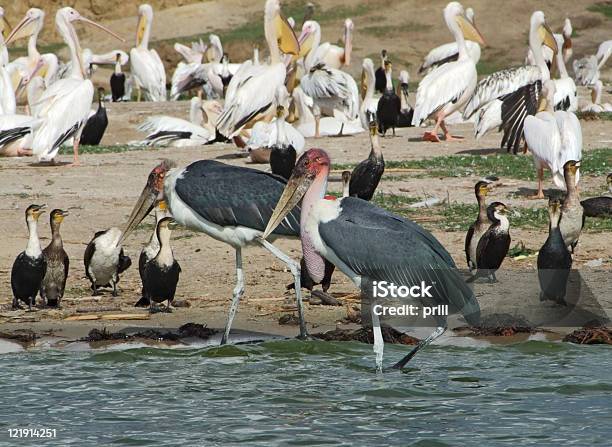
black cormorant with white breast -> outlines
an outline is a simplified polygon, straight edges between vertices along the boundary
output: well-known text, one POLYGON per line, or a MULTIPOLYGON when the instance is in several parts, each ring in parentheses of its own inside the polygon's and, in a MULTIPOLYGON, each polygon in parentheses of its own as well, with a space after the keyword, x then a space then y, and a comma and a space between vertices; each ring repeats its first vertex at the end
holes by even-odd
POLYGON ((377 118, 380 131, 384 137, 388 129, 392 129, 394 137, 395 135, 395 129, 398 125, 399 116, 401 111, 401 101, 399 97, 394 91, 392 79, 392 65, 390 61, 387 61, 385 68, 386 82, 386 87, 384 93, 379 99, 377 107, 377 118))
POLYGON ((86 276, 90 280, 92 292, 94 296, 99 294, 99 287, 112 287, 113 291, 113 296, 117 296, 117 284, 119 280, 119 275, 131 266, 131 259, 124 254, 124 250, 119 243, 122 233, 119 228, 113 227, 107 230, 96 232, 93 238, 89 243, 86 248, 84 256, 84 261, 86 276))
MULTIPOLYGON (((583 200, 581 202, 584 212, 583 216, 588 217, 612 217, 612 195, 605 195, 603 196, 595 197, 583 200)), ((608 175, 606 180, 608 188, 608 194, 612 194, 612 173, 608 175)))
POLYGON ((377 132, 377 124, 374 122, 370 122, 370 132, 371 150, 368 158, 359 163, 352 171, 349 184, 349 192, 350 196, 359 198, 367 201, 371 200, 384 172, 385 164, 377 132))
POLYGON ((495 274, 500 267, 508 252, 511 240, 509 229, 510 225, 507 216, 507 206, 500 202, 494 202, 488 206, 487 211, 488 218, 492 223, 480 239, 477 245, 476 252, 476 260, 477 270, 474 276, 467 281, 473 281, 481 277, 487 277, 490 283, 497 282, 495 274))
POLYGON ((285 107, 279 104, 277 108, 275 124, 276 130, 276 142, 271 146, 270 151, 269 161, 272 173, 279 175, 286 179, 289 178, 294 167, 297 157, 296 150, 287 136, 285 132, 285 107))
POLYGON ((411 106, 408 101, 409 93, 409 75, 407 71, 401 70, 399 77, 399 84, 397 94, 399 96, 401 105, 400 109, 400 113, 398 119, 397 127, 412 127, 412 122, 414 110, 411 106))
POLYGON ((380 67, 376 69, 375 74, 375 91, 379 92, 379 93, 383 94, 386 88, 386 81, 387 83, 385 72, 385 66, 387 59, 387 50, 383 49, 381 52, 381 62, 380 67))
MULTIPOLYGON (((152 209, 157 200, 165 199, 172 216, 180 225, 206 234, 233 247, 235 251, 236 283, 225 329, 221 343, 226 344, 239 302, 244 292, 244 276, 242 264, 242 249, 250 245, 262 246, 287 265, 293 275, 300 323, 300 336, 307 336, 301 296, 301 281, 299 264, 270 243, 260 238, 286 183, 282 177, 254 169, 229 165, 211 160, 199 160, 179 169, 171 160, 164 160, 150 172, 147 182, 125 226, 124 238, 128 236, 152 209)), ((300 229, 299 222, 299 209, 295 209, 274 232, 275 237, 298 237, 300 229)))
POLYGON ((69 258, 63 247, 63 243, 60 231, 60 226, 64 219, 69 213, 60 209, 54 209, 50 215, 50 223, 52 234, 52 239, 48 246, 42 251, 47 264, 46 272, 40 288, 40 294, 43 301, 47 306, 54 307, 60 307, 64 292, 69 270, 69 258))
MULTIPOLYGON (((301 202, 300 235, 305 263, 314 280, 322 279, 324 272, 324 259, 330 261, 352 280, 356 287, 366 289, 375 281, 388 281, 398 286, 411 285, 424 281, 431 285, 431 299, 418 301, 423 306, 448 305, 449 313, 462 312, 469 324, 477 324, 480 313, 479 305, 473 293, 463 280, 448 252, 429 232, 410 220, 393 214, 366 201, 353 197, 334 199, 324 198, 331 162, 326 152, 320 149, 310 149, 299 159, 289 180, 270 218, 263 236, 265 238, 286 221, 293 209, 301 202)), ((436 319, 437 329, 430 335, 394 366, 401 368, 421 349, 446 331, 446 317, 436 319)), ((373 305, 371 310, 377 368, 381 369, 384 343, 378 315, 373 305)))
POLYGON ((538 276, 540 287, 540 301, 551 300, 561 304, 565 304, 565 299, 567 283, 572 263, 572 257, 562 237, 559 227, 559 222, 561 218, 561 206, 559 200, 555 198, 550 198, 548 208, 550 220, 549 235, 545 243, 540 250, 537 258, 538 276))
POLYGON ((158 223, 156 227, 156 232, 160 247, 155 257, 144 266, 143 278, 143 296, 150 304, 150 310, 153 311, 154 307, 153 302, 160 303, 167 300, 166 312, 171 312, 170 305, 174 298, 181 270, 180 266, 174 257, 170 244, 171 232, 174 226, 174 220, 170 217, 164 217, 158 223))
POLYGON ((122 71, 120 59, 121 59, 121 54, 118 52, 116 56, 115 69, 110 79, 111 94, 112 98, 112 102, 116 102, 121 100, 125 95, 125 83, 126 79, 125 75, 122 71))
POLYGON ((465 251, 467 263, 469 270, 472 271, 477 268, 476 261, 476 250, 479 242, 482 236, 487 230, 492 223, 487 216, 487 207, 485 202, 485 198, 489 190, 487 181, 479 181, 474 188, 476 198, 479 208, 478 216, 475 222, 470 226, 466 235, 465 244, 465 251))
POLYGON ((37 229, 37 224, 40 216, 44 211, 45 205, 31 205, 27 208, 25 213, 29 236, 27 245, 25 250, 19 254, 13 264, 11 275, 11 285, 13 293, 13 301, 12 305, 13 309, 21 308, 19 301, 25 302, 30 310, 35 303, 35 298, 39 291, 43 279, 45 275, 47 264, 41 249, 37 229))
MULTIPOLYGON (((162 200, 157 203, 155 210, 155 214, 156 224, 152 232, 149 242, 143 248, 139 257, 139 275, 144 285, 144 273, 146 264, 156 256, 159 250, 160 245, 157 233, 157 226, 162 219, 169 216, 169 212, 167 210, 167 206, 166 201, 162 200)), ((134 305, 137 307, 146 307, 150 305, 149 299, 145 296, 143 287, 142 292, 142 296, 139 301, 134 305)))
POLYGON ((583 227, 583 208, 580 201, 578 190, 576 183, 577 174, 580 166, 580 161, 570 160, 564 164, 564 176, 566 185, 567 193, 561 207, 561 218, 559 226, 564 241, 573 254, 583 227))
POLYGON ((108 119, 105 106, 104 105, 104 90, 101 86, 98 90, 98 110, 90 116, 83 128, 80 140, 80 145, 98 145, 103 137, 108 124, 108 119))

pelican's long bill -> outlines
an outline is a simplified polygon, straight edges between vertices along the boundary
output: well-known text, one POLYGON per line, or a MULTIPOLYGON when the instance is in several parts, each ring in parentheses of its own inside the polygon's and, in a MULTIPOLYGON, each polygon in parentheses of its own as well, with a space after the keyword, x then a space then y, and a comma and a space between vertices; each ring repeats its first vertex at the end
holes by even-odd
MULTIPOLYGON (((35 25, 36 19, 26 15, 12 30, 8 36, 5 41, 5 45, 8 45, 12 42, 19 39, 28 37, 33 34, 35 25)), ((7 23, 5 20, 5 24, 7 23)))
POLYGON ((285 17, 278 13, 274 20, 280 50, 285 54, 296 55, 300 55, 300 45, 293 29, 285 17))
POLYGON ((262 238, 265 239, 270 235, 301 200, 313 182, 315 177, 314 175, 310 175, 304 164, 305 155, 303 155, 297 163, 291 176, 288 181, 286 186, 276 206, 264 232, 262 238))
POLYGON ((552 50, 553 50, 553 54, 557 54, 558 50, 557 42, 551 29, 547 24, 544 24, 539 27, 538 32, 542 40, 542 43, 547 46, 552 50))
POLYGON ((482 35, 475 25, 468 19, 463 15, 459 15, 456 20, 463 34, 465 39, 473 41, 478 43, 484 47, 486 43, 482 35))
POLYGON ((142 41, 147 25, 148 20, 145 14, 141 14, 139 18, 137 26, 136 40, 136 44, 138 47, 142 41))
POLYGON ((104 31, 118 40, 125 43, 125 39, 124 39, 109 29, 102 25, 97 23, 94 21, 82 16, 81 16, 76 20, 90 25, 104 31))

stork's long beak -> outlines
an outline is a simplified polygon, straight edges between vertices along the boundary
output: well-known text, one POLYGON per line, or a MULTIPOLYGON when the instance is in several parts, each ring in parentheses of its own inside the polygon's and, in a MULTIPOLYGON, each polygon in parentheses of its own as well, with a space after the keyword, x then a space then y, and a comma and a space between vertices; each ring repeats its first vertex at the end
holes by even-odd
POLYGON ((486 47, 486 43, 482 35, 475 25, 467 19, 464 15, 461 15, 456 18, 458 24, 462 31, 465 39, 473 41, 478 43, 484 47, 486 47))
POLYGON ((538 30, 538 32, 542 40, 542 43, 547 46, 552 50, 554 55, 556 55, 558 51, 558 46, 556 40, 552 31, 547 24, 542 24, 538 30))
POLYGON ((94 21, 87 18, 80 16, 77 20, 90 25, 104 31, 118 40, 125 43, 125 39, 124 39, 109 29, 102 25, 95 22, 94 21))
POLYGON ((8 36, 5 43, 7 46, 15 40, 22 38, 29 37, 34 31, 34 24, 36 20, 26 15, 12 31, 8 36))
POLYGON ((264 232, 262 238, 265 239, 271 234, 300 201, 314 180, 314 178, 310 178, 305 172, 296 172, 296 168, 288 181, 286 186, 276 206, 264 232))
POLYGON ((118 244, 121 244, 127 237, 153 209, 157 201, 157 194, 151 184, 147 183, 135 205, 126 223, 121 237, 118 244))

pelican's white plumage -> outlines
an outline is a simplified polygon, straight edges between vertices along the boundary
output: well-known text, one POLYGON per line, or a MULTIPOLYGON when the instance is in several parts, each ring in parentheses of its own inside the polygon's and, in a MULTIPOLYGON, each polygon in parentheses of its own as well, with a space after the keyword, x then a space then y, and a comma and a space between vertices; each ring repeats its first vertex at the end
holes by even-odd
MULTIPOLYGON (((552 103, 554 96, 554 83, 547 81, 544 88, 546 95, 546 110, 525 118, 524 129, 525 139, 529 149, 533 155, 538 174, 539 183, 538 188, 538 197, 543 197, 541 169, 550 169, 553 181, 558 188, 565 189, 565 184, 563 168, 565 163, 570 160, 582 160, 582 135, 580 123, 575 114, 563 111, 552 112, 552 103)), ((579 174, 576 175, 576 184, 579 180, 579 174)))
POLYGON ((479 110, 474 125, 476 139, 479 139, 489 131, 498 128, 502 123, 502 107, 503 101, 496 99, 491 101, 479 110))
POLYGON ((166 76, 164 66, 156 50, 148 48, 153 18, 153 10, 151 6, 147 4, 141 4, 138 10, 139 14, 139 19, 137 32, 136 47, 131 49, 130 53, 131 71, 136 87, 144 91, 145 99, 152 101, 166 101, 166 76))
POLYGON ((468 33, 484 44, 482 37, 472 23, 465 17, 463 8, 459 2, 450 2, 444 10, 444 19, 449 29, 455 38, 459 55, 456 61, 444 64, 434 69, 421 81, 417 90, 412 124, 419 126, 432 115, 436 114, 436 123, 433 132, 429 132, 423 137, 438 142, 437 129, 440 125, 445 133, 447 139, 453 139, 444 123, 444 118, 461 109, 471 96, 476 87, 477 79, 476 64, 467 51, 464 33, 468 33))
MULTIPOLYGON (((458 56, 458 48, 456 42, 449 42, 451 43, 444 44, 433 49, 425 56, 423 64, 419 67, 419 73, 422 73, 438 65, 447 61, 456 59, 458 56)), ((475 42, 467 40, 466 43, 467 48, 470 58, 473 59, 476 64, 480 61, 481 51, 480 45, 475 42)))
POLYGON ((369 122, 376 120, 376 116, 378 103, 378 99, 374 99, 375 81, 375 74, 373 61, 369 58, 364 58, 362 64, 362 83, 365 83, 365 94, 361 103, 359 115, 362 127, 365 129, 369 128, 369 122))
POLYGON ((554 100, 555 110, 565 110, 573 112, 577 111, 578 105, 577 89, 574 81, 568 74, 565 64, 563 52, 564 36, 556 34, 554 36, 557 42, 558 51, 555 59, 559 74, 559 79, 554 79, 555 87, 555 95, 554 100))
POLYGON ((276 93, 278 88, 284 84, 286 75, 286 66, 281 60, 281 52, 279 41, 283 44, 285 38, 291 41, 291 51, 299 53, 299 46, 289 25, 281 16, 279 0, 267 0, 265 5, 264 22, 265 37, 270 51, 270 65, 255 64, 250 60, 243 63, 233 76, 226 90, 224 108, 217 124, 219 132, 229 138, 236 136, 245 126, 251 125, 274 112, 276 105, 276 93), (279 35, 277 23, 280 23, 281 35, 279 35))

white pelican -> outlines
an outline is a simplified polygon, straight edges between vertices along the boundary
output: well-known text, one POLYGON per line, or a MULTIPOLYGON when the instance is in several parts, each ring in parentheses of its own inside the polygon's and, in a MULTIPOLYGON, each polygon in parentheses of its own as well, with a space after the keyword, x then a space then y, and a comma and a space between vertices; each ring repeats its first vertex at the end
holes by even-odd
MULTIPOLYGON (((307 138, 315 136, 316 126, 316 122, 315 117, 311 110, 314 101, 302 91, 301 87, 296 86, 292 93, 295 105, 299 118, 293 124, 302 135, 307 138)), ((354 120, 346 122, 346 120, 336 117, 321 117, 319 120, 319 136, 345 136, 352 135, 365 131, 359 120, 354 120)))
MULTIPOLYGON (((419 73, 423 73, 428 71, 435 67, 451 61, 457 60, 458 56, 458 47, 457 42, 451 42, 434 48, 425 56, 423 64, 419 67, 419 73)), ((478 63, 481 55, 481 49, 478 43, 468 39, 465 43, 469 54, 476 64, 478 63)), ((475 26, 474 15, 474 10, 471 8, 467 8, 465 12, 465 17, 475 26)))
POLYGON ((563 36, 555 34, 558 49, 555 60, 560 78, 552 80, 555 84, 555 89, 554 106, 555 110, 565 110, 573 112, 577 111, 578 102, 576 85, 574 81, 569 75, 566 68, 564 60, 563 51, 564 40, 563 36))
POLYGON ((191 47, 178 43, 178 42, 174 44, 174 48, 184 59, 185 63, 202 63, 202 60, 207 48, 201 39, 197 42, 192 42, 191 47))
MULTIPOLYGON (((136 128, 140 131, 148 133, 147 137, 141 142, 135 143, 150 146, 172 146, 176 147, 195 146, 203 145, 212 142, 215 138, 215 131, 214 122, 211 122, 200 97, 192 97, 190 104, 190 121, 174 117, 166 116, 153 116, 148 118, 136 128)), ((217 107, 220 108, 220 104, 214 101, 217 107)))
MULTIPOLYGON (((582 135, 580 123, 576 116, 572 112, 558 111, 553 111, 555 83, 549 80, 544 82, 543 93, 544 97, 540 101, 540 111, 534 116, 526 116, 524 124, 524 133, 527 146, 533 155, 538 175, 538 187, 537 194, 532 198, 544 198, 543 187, 543 175, 545 167, 551 171, 553 181, 558 188, 565 189, 564 168, 565 163, 570 160, 580 161, 582 157, 582 135)), ((576 185, 579 180, 579 174, 576 174, 576 185)))
POLYGON ((369 123, 376 120, 376 116, 378 100, 374 98, 375 80, 375 74, 373 61, 369 58, 364 58, 362 64, 362 77, 361 81, 362 97, 362 102, 360 108, 360 119, 362 127, 365 129, 369 129, 369 123))
POLYGON ((550 73, 542 52, 543 44, 557 52, 556 41, 550 29, 547 25, 544 13, 536 10, 532 15, 530 21, 529 44, 536 61, 536 65, 524 66, 502 70, 486 77, 479 82, 474 93, 465 108, 463 115, 464 119, 469 119, 476 111, 481 111, 476 122, 476 132, 477 138, 490 128, 500 125, 504 132, 501 147, 506 147, 508 151, 516 153, 523 138, 523 125, 525 116, 536 114, 542 83, 550 79, 550 73), (484 120, 490 124, 484 125, 484 120))
POLYGON ((581 111, 586 112, 600 113, 603 112, 612 112, 612 105, 609 103, 601 103, 601 93, 603 86, 602 80, 596 80, 590 88, 591 90, 591 103, 581 108, 581 111))
POLYGON ((145 98, 150 101, 166 101, 166 76, 164 66, 156 50, 148 48, 153 18, 153 10, 151 6, 147 4, 141 4, 138 10, 139 16, 136 39, 136 47, 131 49, 130 54, 131 70, 135 85, 138 90, 138 101, 141 101, 141 93, 144 89, 145 98))
POLYGON ((22 38, 28 38, 27 52, 27 56, 17 58, 11 64, 17 69, 13 71, 13 86, 16 90, 20 80, 23 76, 30 76, 36 67, 41 66, 38 74, 43 77, 47 87, 56 80, 59 63, 56 55, 51 53, 41 55, 37 49, 37 39, 39 34, 43 27, 45 14, 41 9, 35 8, 30 8, 23 19, 13 30, 7 39, 7 45, 16 40, 22 38))
POLYGON ((447 63, 438 67, 429 73, 420 83, 417 90, 412 125, 419 126, 431 116, 436 118, 436 123, 433 131, 424 133, 423 140, 439 142, 440 140, 437 134, 438 127, 441 127, 445 134, 446 140, 454 140, 444 122, 445 117, 462 108, 475 90, 477 79, 476 64, 469 54, 465 42, 466 38, 477 42, 484 46, 485 44, 482 36, 475 26, 465 17, 463 7, 459 2, 449 2, 444 11, 444 18, 449 29, 454 36, 458 47, 459 53, 457 61, 447 63))
POLYGON ((72 62, 70 78, 60 79, 47 88, 39 100, 39 106, 38 117, 43 119, 42 125, 35 133, 32 148, 34 153, 42 161, 50 161, 54 159, 61 145, 70 138, 74 136, 74 160, 73 165, 79 165, 78 150, 81 131, 89 116, 94 92, 93 82, 85 78, 82 61, 82 54, 78 38, 72 23, 78 21, 95 26, 120 40, 123 40, 110 30, 82 16, 74 9, 70 7, 65 7, 58 10, 56 14, 56 27, 69 48, 72 62))
POLYGON ((0 6, 0 115, 14 114, 16 110, 16 101, 9 71, 7 70, 8 58, 8 53, 4 39, 4 33, 8 25, 4 16, 4 9, 0 6))
POLYGON ((245 127, 251 127, 257 121, 268 117, 276 111, 276 93, 279 86, 284 85, 286 74, 285 64, 281 61, 281 52, 294 55, 299 54, 299 45, 292 29, 281 14, 279 0, 266 0, 264 19, 265 38, 269 47, 270 59, 270 64, 264 64, 256 65, 249 60, 243 63, 233 77, 229 84, 226 92, 224 109, 217 124, 219 132, 228 138, 234 137, 245 127))
POLYGON ((569 18, 565 18, 564 25, 562 31, 562 36, 563 40, 562 49, 563 60, 566 65, 571 58, 573 54, 572 41, 571 37, 573 32, 572 24, 569 18))
POLYGON ((608 59, 612 53, 612 40, 608 40, 601 43, 598 48, 596 55, 598 62, 598 69, 601 69, 606 63, 608 59))
MULTIPOLYGON (((349 66, 351 61, 352 45, 352 36, 354 28, 354 24, 350 18, 344 20, 344 26, 343 41, 345 45, 344 48, 327 42, 318 45, 314 59, 323 63, 328 67, 339 69, 344 66, 349 66)), ((312 37, 311 40, 307 40, 304 44, 306 47, 305 51, 308 51, 308 46, 312 44, 312 37)))
MULTIPOLYGON (((317 59, 317 51, 319 47, 321 36, 320 25, 314 21, 306 21, 303 26, 300 42, 304 42, 312 36, 311 48, 304 61, 306 75, 301 78, 300 85, 305 94, 313 98, 315 120, 317 124, 322 113, 333 117, 335 111, 341 112, 346 117, 345 121, 351 121, 359 117, 359 94, 357 86, 353 78, 347 73, 327 66, 321 61, 317 59)), ((317 125, 315 129, 315 137, 321 136, 317 125)))

